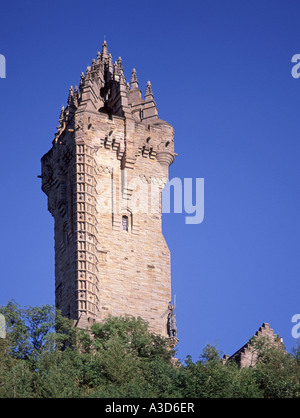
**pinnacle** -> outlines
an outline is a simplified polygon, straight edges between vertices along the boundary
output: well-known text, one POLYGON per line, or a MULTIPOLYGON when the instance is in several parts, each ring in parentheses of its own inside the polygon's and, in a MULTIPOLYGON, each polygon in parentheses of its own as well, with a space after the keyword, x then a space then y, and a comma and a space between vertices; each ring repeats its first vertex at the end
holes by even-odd
POLYGON ((109 57, 108 52, 106 40, 104 40, 102 46, 102 52, 101 54, 102 60, 105 59, 107 59, 109 57))
POLYGON ((74 93, 73 86, 70 86, 69 91, 69 102, 70 100, 73 96, 73 91, 74 93))
POLYGON ((63 119, 65 108, 66 107, 62 106, 60 114, 59 121, 61 121, 63 119))
POLYGON ((73 86, 70 86, 69 90, 68 101, 68 106, 71 107, 74 105, 74 91, 73 86))
POLYGON ((137 69, 133 68, 131 77, 131 81, 130 82, 131 88, 138 88, 138 79, 136 74, 136 70, 137 69))
POLYGON ((118 73, 120 76, 124 76, 123 70, 122 59, 121 57, 118 58, 117 69, 118 73))
POLYGON ((145 94, 145 97, 148 96, 152 95, 153 96, 152 88, 150 80, 149 82, 148 80, 145 94))

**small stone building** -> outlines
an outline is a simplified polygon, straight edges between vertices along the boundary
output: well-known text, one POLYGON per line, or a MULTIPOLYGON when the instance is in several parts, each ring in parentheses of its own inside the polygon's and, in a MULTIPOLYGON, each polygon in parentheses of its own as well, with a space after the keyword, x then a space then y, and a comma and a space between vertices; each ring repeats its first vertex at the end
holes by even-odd
POLYGON ((258 356, 254 341, 259 343, 260 342, 264 343, 268 346, 275 347, 279 349, 285 349, 282 338, 275 334, 273 330, 268 323, 263 323, 262 325, 252 338, 242 347, 232 355, 224 355, 223 362, 234 361, 241 367, 253 367, 256 365, 258 356))

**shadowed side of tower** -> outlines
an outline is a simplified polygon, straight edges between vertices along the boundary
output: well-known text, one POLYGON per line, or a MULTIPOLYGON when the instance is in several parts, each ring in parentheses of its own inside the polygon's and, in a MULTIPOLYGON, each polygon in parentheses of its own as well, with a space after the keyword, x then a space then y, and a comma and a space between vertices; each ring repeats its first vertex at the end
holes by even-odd
POLYGON ((172 126, 159 118, 151 84, 147 83, 144 98, 140 90, 136 70, 132 71, 130 83, 126 83, 121 57, 114 63, 104 40, 101 51, 81 76, 79 87, 70 87, 67 106, 60 111, 59 123, 52 147, 42 158, 42 189, 48 197, 48 208, 55 220, 55 294, 56 306, 67 316, 74 319, 78 326, 85 327, 110 315, 117 316, 123 315, 140 316, 149 323, 151 331, 167 337, 168 304, 171 299, 170 254, 162 233, 161 216, 161 192, 168 178, 168 169, 174 158, 174 132, 172 126))

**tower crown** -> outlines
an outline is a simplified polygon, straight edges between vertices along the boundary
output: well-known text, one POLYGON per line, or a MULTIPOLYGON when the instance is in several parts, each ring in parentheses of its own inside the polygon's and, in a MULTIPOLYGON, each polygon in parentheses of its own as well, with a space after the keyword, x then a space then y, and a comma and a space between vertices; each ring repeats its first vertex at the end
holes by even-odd
MULTIPOLYGON (((174 152, 173 139, 174 131, 171 125, 159 118, 158 111, 154 98, 151 82, 147 82, 144 98, 142 96, 139 86, 136 69, 134 68, 131 75, 130 84, 126 80, 121 56, 113 65, 112 57, 108 50, 107 42, 104 39, 101 52, 97 52, 97 58, 92 60, 91 65, 87 67, 86 72, 81 74, 80 78, 79 87, 70 87, 68 95, 67 106, 65 110, 60 116, 58 129, 55 141, 61 134, 62 128, 71 121, 73 115, 79 114, 90 111, 106 115, 110 118, 117 117, 124 118, 128 130, 134 129, 135 124, 141 124, 147 127, 148 130, 157 128, 164 131, 164 141, 156 142, 152 140, 151 153, 152 157, 156 156, 157 160, 163 165, 169 166, 174 160, 174 152)), ((129 141, 125 141, 124 148, 124 167, 133 163, 143 146, 140 140, 131 145, 129 141)))
MULTIPOLYGON (((158 123, 167 123, 159 119, 156 105, 154 101, 151 83, 147 83, 144 100, 139 89, 139 85, 135 67, 133 70, 131 76, 130 84, 126 82, 121 56, 113 65, 112 57, 108 50, 107 42, 104 40, 102 47, 102 51, 97 53, 96 59, 93 59, 91 65, 87 67, 86 72, 81 74, 79 85, 79 89, 76 106, 76 109, 86 108, 96 110, 100 112, 122 117, 132 117, 135 121, 149 124, 158 123), (122 94, 122 85, 127 85, 126 94, 122 94), (147 109, 145 116, 143 109, 147 109), (151 101, 152 106, 148 106, 151 101)), ((73 92, 70 89, 69 93, 68 104, 72 103, 74 107, 74 101, 72 97, 73 92)))

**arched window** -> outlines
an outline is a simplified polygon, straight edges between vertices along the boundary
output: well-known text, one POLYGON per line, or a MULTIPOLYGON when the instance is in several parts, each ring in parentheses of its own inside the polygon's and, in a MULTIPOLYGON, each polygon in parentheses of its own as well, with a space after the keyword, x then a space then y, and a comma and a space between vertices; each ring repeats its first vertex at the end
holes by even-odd
POLYGON ((127 231, 128 233, 128 216, 124 215, 122 217, 122 227, 123 231, 127 231))

